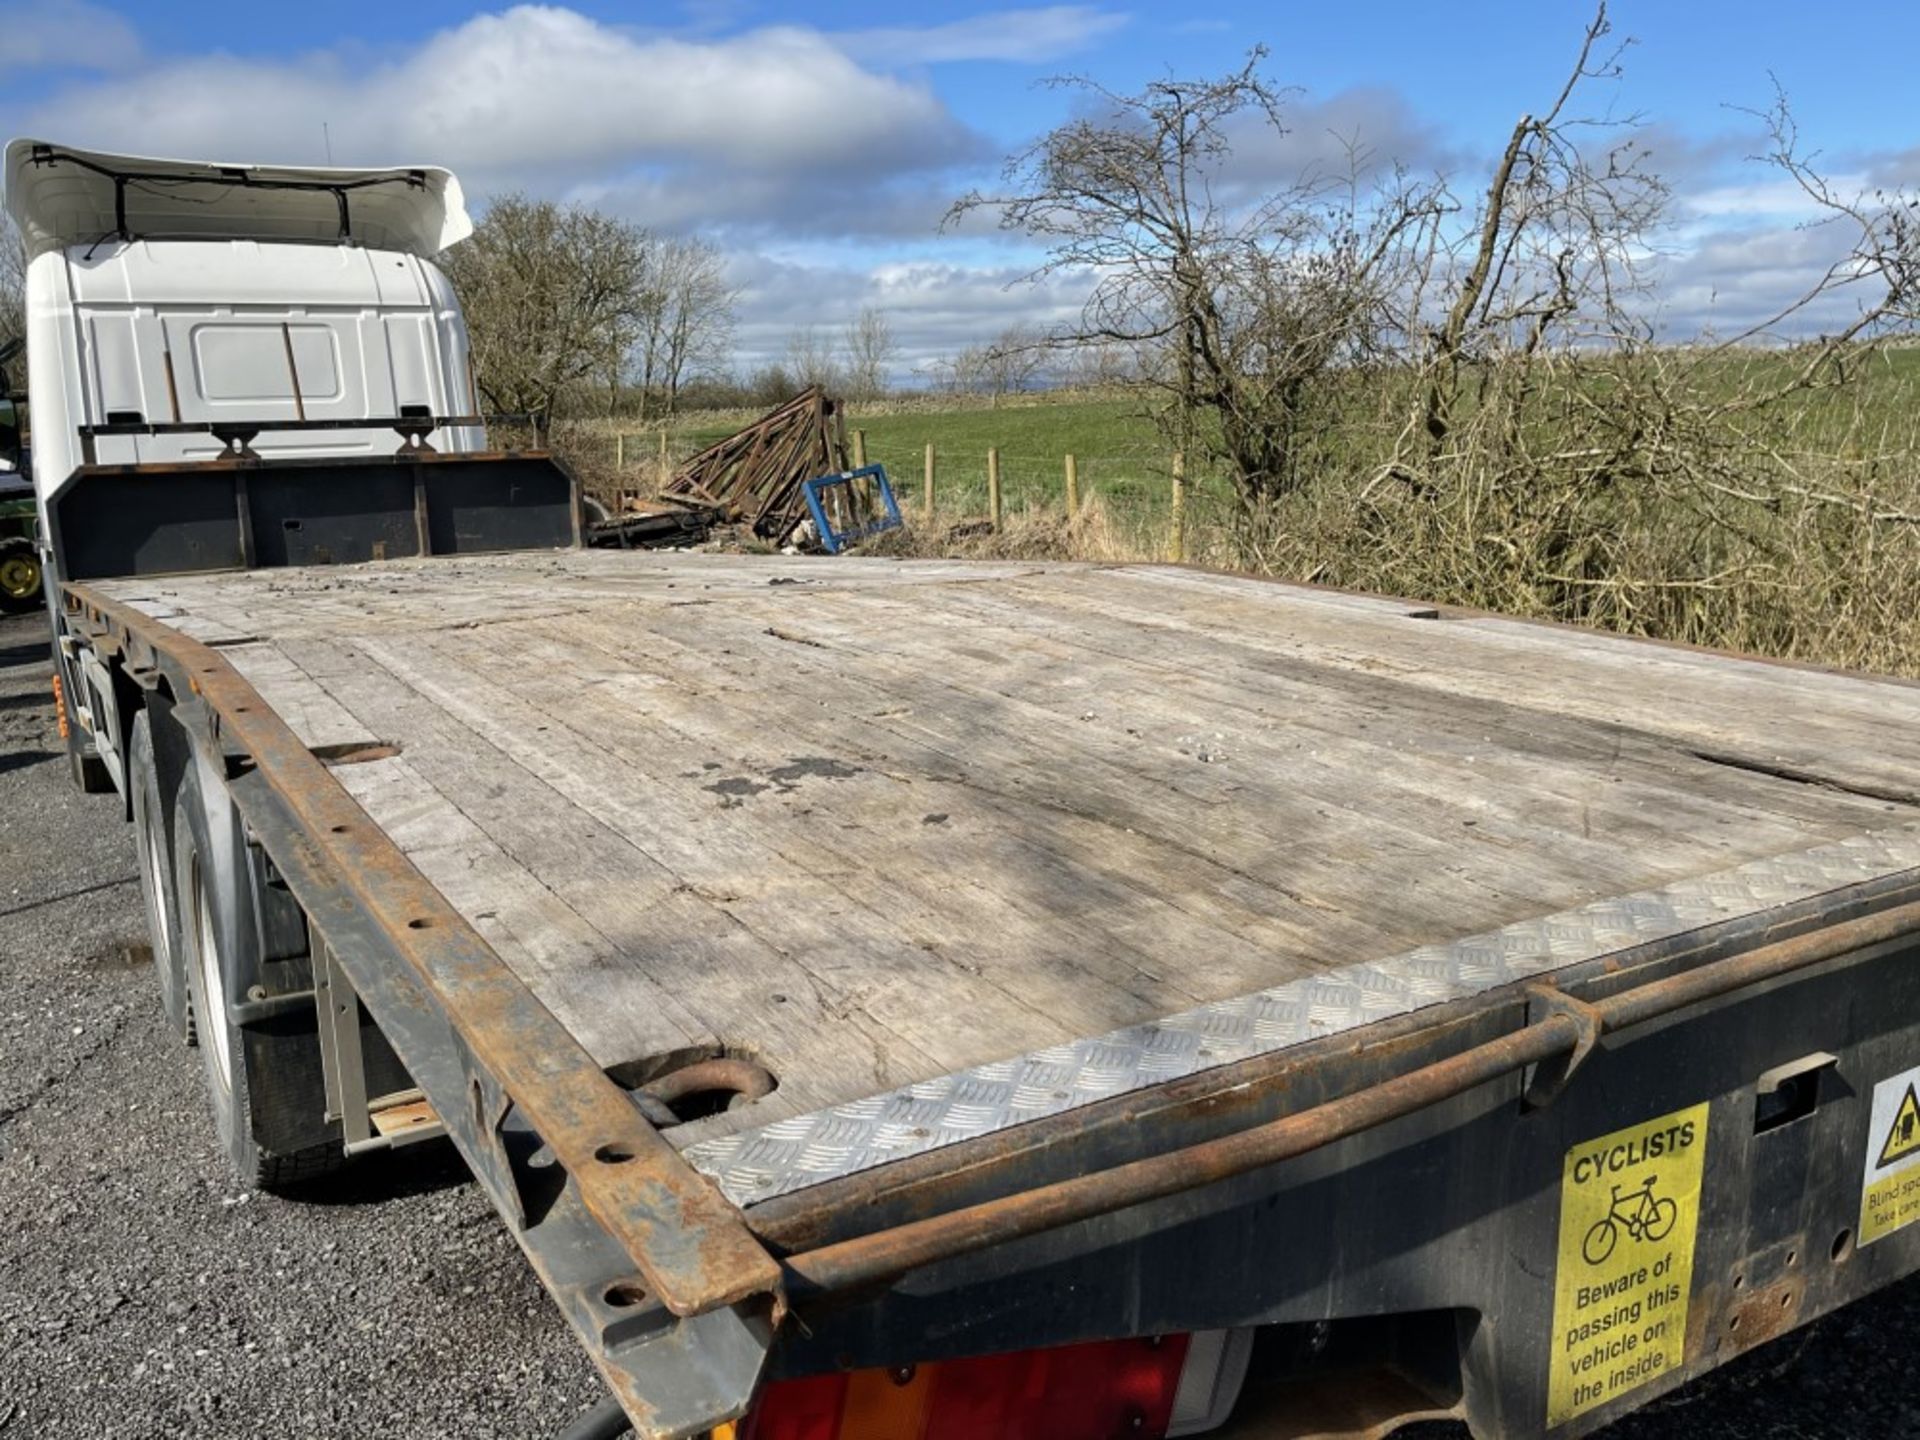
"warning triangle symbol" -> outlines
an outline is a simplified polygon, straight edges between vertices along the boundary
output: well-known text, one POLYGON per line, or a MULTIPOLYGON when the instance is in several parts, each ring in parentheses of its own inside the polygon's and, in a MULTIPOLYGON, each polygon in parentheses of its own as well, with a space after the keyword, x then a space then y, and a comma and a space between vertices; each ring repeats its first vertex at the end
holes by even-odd
POLYGON ((1878 1158, 1875 1168, 1883 1168, 1910 1155, 1920 1152, 1920 1102, 1913 1083, 1909 1083, 1878 1158))

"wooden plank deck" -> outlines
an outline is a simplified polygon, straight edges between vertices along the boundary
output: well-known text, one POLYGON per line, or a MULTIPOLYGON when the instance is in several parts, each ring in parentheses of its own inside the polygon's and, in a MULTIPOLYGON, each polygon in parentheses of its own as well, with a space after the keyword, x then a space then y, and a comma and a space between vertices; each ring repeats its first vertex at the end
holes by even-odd
POLYGON ((641 554, 600 551, 116 581, 96 586, 220 648, 311 746, 389 743, 398 754, 336 768, 339 779, 599 1061, 613 1067, 717 1047, 761 1059, 780 1081, 771 1098, 676 1133, 683 1141, 802 1112, 1395 952, 1916 819, 1920 689, 1485 618, 1439 619, 1417 606, 1172 569, 641 554))

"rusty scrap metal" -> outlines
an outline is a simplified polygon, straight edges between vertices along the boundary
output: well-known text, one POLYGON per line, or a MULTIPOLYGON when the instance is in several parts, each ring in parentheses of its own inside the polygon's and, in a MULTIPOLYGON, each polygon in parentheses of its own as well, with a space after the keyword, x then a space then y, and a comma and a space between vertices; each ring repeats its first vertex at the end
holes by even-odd
POLYGON ((1223 1181, 1315 1150, 1411 1114, 1524 1068, 1574 1051, 1591 1040, 1590 1028, 1617 1031, 1874 946, 1912 938, 1920 929, 1919 900, 1868 914, 1587 1002, 1579 1016, 1564 1008, 1507 1035, 1306 1110, 1214 1139, 796 1254, 785 1261, 794 1297, 846 1291, 887 1280, 933 1263, 1223 1181))
POLYGON ((776 543, 784 542, 809 513, 802 487, 806 481, 849 469, 843 404, 815 385, 734 434, 710 446, 681 464, 662 488, 661 498, 712 509, 722 521, 746 525, 758 536, 776 543))
POLYGON ((776 1088, 775 1078, 765 1067, 745 1059, 730 1057, 715 1057, 689 1063, 639 1087, 645 1094, 669 1105, 695 1095, 717 1092, 732 1094, 745 1103, 763 1098, 776 1088))

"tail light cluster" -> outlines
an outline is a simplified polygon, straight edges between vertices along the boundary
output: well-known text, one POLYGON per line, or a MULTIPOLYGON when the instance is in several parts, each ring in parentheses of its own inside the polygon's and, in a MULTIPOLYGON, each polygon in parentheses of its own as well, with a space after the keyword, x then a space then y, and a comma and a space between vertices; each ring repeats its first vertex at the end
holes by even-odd
POLYGON ((1091 1343, 888 1369, 860 1370, 775 1383, 766 1387, 745 1419, 716 1433, 715 1440, 1137 1440, 1200 1434, 1225 1422, 1244 1377, 1253 1332, 1242 1329, 1091 1343))

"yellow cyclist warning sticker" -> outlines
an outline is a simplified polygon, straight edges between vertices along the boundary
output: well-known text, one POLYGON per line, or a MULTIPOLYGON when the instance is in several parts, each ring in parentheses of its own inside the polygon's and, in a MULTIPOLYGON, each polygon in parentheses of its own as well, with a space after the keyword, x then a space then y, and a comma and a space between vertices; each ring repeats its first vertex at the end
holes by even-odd
POLYGON ((1546 1423, 1554 1427, 1627 1393, 1682 1365, 1710 1107, 1704 1103, 1570 1148, 1563 1173, 1546 1423))
POLYGON ((1920 1082, 1920 1067, 1883 1080, 1874 1087, 1869 1127, 1858 1244, 1868 1245, 1920 1219, 1920 1100, 1916 1099, 1916 1084, 1920 1082))

